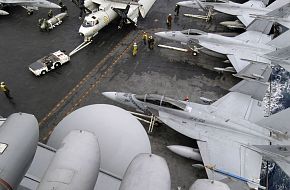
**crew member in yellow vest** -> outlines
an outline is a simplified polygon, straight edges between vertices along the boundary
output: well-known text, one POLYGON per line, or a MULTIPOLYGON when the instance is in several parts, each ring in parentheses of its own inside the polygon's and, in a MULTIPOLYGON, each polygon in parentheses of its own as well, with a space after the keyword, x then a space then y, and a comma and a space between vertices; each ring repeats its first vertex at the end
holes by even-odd
POLYGON ((142 37, 144 45, 147 45, 148 37, 147 33, 145 32, 144 32, 142 37))
POLYGON ((138 47, 136 42, 134 42, 133 47, 133 56, 136 56, 137 55, 138 47))
POLYGON ((6 84, 3 82, 1 82, 0 85, 0 90, 3 91, 8 99, 12 99, 12 97, 10 95, 10 91, 6 84))

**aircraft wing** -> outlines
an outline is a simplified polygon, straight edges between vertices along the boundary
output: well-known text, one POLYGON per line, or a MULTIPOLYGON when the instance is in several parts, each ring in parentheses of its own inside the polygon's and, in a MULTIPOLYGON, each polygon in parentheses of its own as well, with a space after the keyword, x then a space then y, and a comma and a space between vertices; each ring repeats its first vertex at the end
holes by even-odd
POLYGON ((239 72, 249 65, 251 63, 248 61, 243 60, 239 57, 237 57, 239 56, 234 54, 232 55, 227 55, 228 58, 232 64, 236 71, 237 72, 239 72))
POLYGON ((244 79, 251 79, 256 80, 262 82, 268 82, 269 78, 271 74, 272 70, 271 66, 268 64, 263 63, 259 62, 252 62, 242 70, 236 74, 233 75, 235 76, 244 79))
MULTIPOLYGON (((215 166, 215 168, 252 180, 259 179, 260 175, 261 166, 262 160, 262 156, 257 153, 238 143, 233 140, 235 137, 230 133, 220 134, 220 130, 216 128, 209 127, 201 124, 205 121, 199 120, 197 123, 198 118, 190 117, 192 115, 188 114, 178 116, 168 113, 165 111, 159 110, 157 116, 160 120, 171 128, 180 133, 191 138, 196 139, 198 144, 201 155, 205 166, 215 166)), ((227 176, 215 173, 215 178, 211 171, 207 170, 207 172, 209 179, 221 180, 227 178, 227 176)))
MULTIPOLYGON (((257 183, 260 178, 260 174, 262 161, 262 156, 258 153, 236 142, 230 141, 226 139, 222 138, 213 138, 209 136, 204 138, 205 141, 197 141, 198 147, 203 160, 204 166, 213 166, 217 169, 252 180, 257 181, 257 183)), ((222 180, 229 177, 217 173, 213 174, 211 170, 207 169, 206 170, 209 179, 222 180)), ((251 184, 248 184, 251 188, 257 188, 251 184)))
POLYGON ((252 18, 249 14, 245 14, 243 15, 237 16, 237 17, 246 27, 251 23, 253 22, 254 18, 252 18))
POLYGON ((0 3, 7 4, 13 4, 23 6, 34 7, 51 8, 61 8, 60 6, 52 2, 45 0, 0 0, 0 3))
MULTIPOLYGON (((212 43, 204 42, 200 40, 198 44, 212 51, 222 54, 226 55, 232 64, 236 71, 237 72, 239 72, 251 63, 247 60, 256 61, 264 62, 268 60, 257 55, 258 52, 256 52, 252 49, 246 49, 242 46, 232 45, 225 45, 221 43, 212 43)), ((238 35, 240 36, 234 37, 240 39, 238 40, 243 40, 249 35, 242 35, 244 36, 238 35)), ((250 38, 247 40, 252 41, 257 41, 256 37, 255 39, 250 38)), ((258 38, 259 40, 262 38, 258 38)))
POLYGON ((150 9, 152 7, 156 0, 139 0, 138 2, 130 0, 91 0, 95 3, 100 5, 105 8, 111 1, 111 5, 113 8, 122 9, 126 9, 126 7, 129 3, 130 5, 130 9, 133 9, 138 8, 140 13, 143 18, 146 16, 150 9))
POLYGON ((95 3, 99 5, 105 9, 110 3, 113 8, 122 9, 126 9, 126 6, 129 4, 134 5, 138 4, 137 3, 130 0, 109 0, 111 1, 103 0, 91 0, 95 3))

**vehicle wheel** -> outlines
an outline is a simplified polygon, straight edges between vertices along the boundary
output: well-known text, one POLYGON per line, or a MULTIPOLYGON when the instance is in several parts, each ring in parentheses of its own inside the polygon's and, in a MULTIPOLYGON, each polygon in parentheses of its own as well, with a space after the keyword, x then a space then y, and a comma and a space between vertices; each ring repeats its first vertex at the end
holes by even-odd
POLYGON ((59 67, 60 65, 60 63, 58 62, 56 63, 55 64, 55 68, 59 67))
POLYGON ((43 70, 42 72, 41 70, 41 75, 45 75, 46 73, 47 72, 43 70))

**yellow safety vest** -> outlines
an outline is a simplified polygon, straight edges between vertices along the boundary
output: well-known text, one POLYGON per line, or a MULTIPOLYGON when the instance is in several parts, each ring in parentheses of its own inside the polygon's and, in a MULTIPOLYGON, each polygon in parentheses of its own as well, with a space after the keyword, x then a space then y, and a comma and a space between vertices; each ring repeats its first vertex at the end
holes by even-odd
POLYGON ((0 85, 0 87, 1 91, 5 92, 9 90, 8 89, 6 85, 0 85))
POLYGON ((143 40, 148 40, 148 38, 147 34, 144 34, 143 36, 143 40))

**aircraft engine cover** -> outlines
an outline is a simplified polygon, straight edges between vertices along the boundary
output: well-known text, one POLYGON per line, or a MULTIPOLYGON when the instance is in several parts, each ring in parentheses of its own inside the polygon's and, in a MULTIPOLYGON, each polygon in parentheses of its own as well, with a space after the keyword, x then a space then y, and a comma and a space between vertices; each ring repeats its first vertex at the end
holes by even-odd
POLYGON ((230 188, 226 184, 219 181, 215 181, 207 179, 199 179, 195 181, 192 185, 189 190, 230 190, 230 188))
POLYGON ((36 119, 33 115, 22 113, 16 113, 9 116, 5 122, 0 126, 0 189, 10 190, 17 189, 17 187, 23 178, 31 164, 35 154, 39 137, 39 132, 38 123, 36 119))
POLYGON ((62 146, 58 149, 55 155, 38 187, 38 190, 46 190, 50 189, 65 190, 90 190, 94 189, 97 179, 99 173, 100 165, 100 152, 98 143, 97 138, 93 133, 81 130, 73 130, 64 138, 62 142, 62 146))
POLYGON ((47 145, 48 145, 56 149, 60 148, 62 144, 61 141, 71 130, 85 130, 94 133, 97 137, 99 144, 101 154, 101 169, 122 179, 127 168, 134 157, 140 153, 151 153, 151 148, 148 136, 144 128, 138 120, 127 111, 116 106, 103 104, 94 104, 96 105, 91 105, 80 108, 66 116, 56 127, 49 138, 47 145))
POLYGON ((127 169, 122 182, 119 190, 171 190, 171 183, 169 169, 166 162, 164 158, 153 154, 138 154, 132 161, 127 169))

